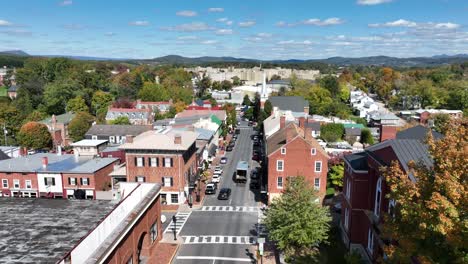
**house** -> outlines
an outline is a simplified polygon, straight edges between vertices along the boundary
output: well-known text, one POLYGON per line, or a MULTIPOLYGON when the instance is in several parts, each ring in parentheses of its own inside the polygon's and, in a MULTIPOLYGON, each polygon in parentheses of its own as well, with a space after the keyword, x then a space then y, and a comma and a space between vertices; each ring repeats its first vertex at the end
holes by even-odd
POLYGON ((125 137, 129 135, 134 137, 144 132, 151 130, 153 126, 147 125, 94 125, 85 133, 85 139, 103 140, 107 140, 111 146, 119 145, 125 143, 125 137))
MULTIPOLYGON (((218 143, 219 139, 215 137, 217 131, 215 131, 203 128, 197 128, 193 126, 189 127, 174 128, 175 131, 195 131, 198 135, 196 140, 197 154, 197 164, 199 168, 204 161, 208 162, 209 156, 214 156, 215 152, 218 147, 218 143)), ((193 182, 190 183, 193 184, 193 182)))
MULTIPOLYGON (((384 214, 393 214, 395 206, 395 201, 387 199, 387 194, 389 190, 382 175, 380 168, 383 166, 389 166, 392 161, 397 161, 405 172, 409 172, 408 163, 411 161, 421 162, 429 168, 432 164, 427 147, 420 139, 390 139, 366 148, 363 152, 345 155, 343 159, 345 163, 344 184, 343 197, 341 204, 342 211, 341 222, 342 237, 345 244, 349 249, 358 251, 369 262, 373 262, 382 251, 383 240, 379 235, 381 232, 379 225, 384 214)), ((409 178, 413 181, 416 180, 411 173, 409 178)), ((401 134, 413 134, 415 131, 401 134)), ((423 137, 421 133, 417 138, 423 137)))
POLYGON ((293 112, 289 110, 281 110, 277 107, 273 107, 273 109, 271 115, 263 121, 264 134, 264 138, 266 139, 275 133, 280 129, 280 121, 282 116, 284 116, 287 123, 288 122, 297 122, 298 118, 304 118, 308 116, 308 114, 303 112, 293 112))
POLYGON ((316 140, 311 135, 303 121, 301 121, 299 126, 293 122, 286 124, 286 118, 282 115, 280 123, 280 129, 272 135, 266 141, 266 150, 268 174, 268 198, 270 202, 281 194, 286 183, 288 177, 304 176, 307 182, 318 191, 321 200, 324 196, 326 191, 326 187, 329 157, 316 140))
POLYGON ((45 124, 48 128, 48 129, 52 136, 54 146, 68 146, 72 141, 69 135, 68 127, 70 123, 76 115, 76 114, 72 112, 68 112, 60 115, 53 115, 50 117, 39 122, 45 124))
POLYGON ((131 137, 127 138, 126 143, 118 148, 125 151, 127 182, 137 182, 162 183, 161 200, 164 204, 181 204, 185 202, 189 193, 189 182, 197 176, 196 143, 197 133, 192 131, 176 131, 171 128, 166 128, 153 131, 147 131, 133 138, 131 137))
POLYGON ((439 140, 437 139, 441 139, 445 136, 444 135, 436 131, 425 126, 419 125, 416 126, 405 130, 404 130, 397 132, 396 137, 398 139, 415 139, 424 142, 429 132, 430 131, 434 139, 439 140))
POLYGON ((320 137, 320 130, 321 126, 320 122, 309 121, 305 123, 306 129, 307 129, 312 132, 311 133, 313 138, 317 138, 320 137))
POLYGON ((6 154, 0 149, 0 162, 1 160, 10 159, 10 158, 11 157, 6 154))
POLYGON ((448 115, 451 119, 458 119, 463 117, 463 111, 459 110, 434 109, 419 109, 415 111, 414 110, 415 115, 410 117, 412 118, 411 119, 419 122, 420 124, 433 126, 433 120, 432 120, 434 116, 440 114, 444 114, 448 115))
POLYGON ((350 128, 345 128, 345 137, 346 141, 350 142, 352 144, 355 142, 360 141, 361 135, 361 129, 357 127, 348 127, 350 128))
POLYGON ((150 125, 153 123, 154 119, 154 114, 152 110, 153 109, 146 109, 124 108, 114 108, 110 107, 107 113, 105 118, 107 122, 117 119, 119 117, 127 117, 132 125, 150 125))
POLYGON ((177 114, 176 117, 177 118, 191 117, 198 116, 204 116, 214 114, 217 118, 223 122, 225 122, 227 117, 226 112, 225 110, 224 110, 205 109, 201 110, 185 110, 177 114))
POLYGON ((114 158, 95 158, 88 156, 79 155, 76 151, 75 155, 65 154, 39 153, 6 160, 0 161, 0 178, 2 182, 0 188, 0 196, 13 197, 26 197, 71 198, 79 194, 83 194, 84 198, 93 200, 96 196, 96 191, 106 190, 110 181, 108 177, 109 173, 113 171, 113 166, 118 160, 114 158))
POLYGON ((272 96, 267 99, 271 102, 272 106, 284 111, 288 110, 292 112, 302 112, 308 114, 309 114, 309 102, 302 97, 298 96, 272 96))
POLYGON ((141 260, 147 259, 156 252, 156 248, 162 238, 161 210, 160 199, 160 186, 156 184, 142 184, 128 183, 121 192, 120 199, 115 201, 93 200, 74 200, 26 199, 18 198, 0 199, 0 230, 9 230, 0 236, 0 244, 4 245, 0 253, 1 262, 14 264, 25 263, 72 263, 76 264, 93 263, 107 263, 111 264, 128 263, 137 263, 141 260))
POLYGON ((99 156, 102 151, 107 147, 108 141, 106 140, 85 139, 71 144, 73 148, 75 155, 82 156, 99 156))
POLYGON ((17 97, 17 93, 19 88, 17 85, 13 85, 8 88, 7 94, 10 99, 15 99, 17 97))
POLYGON ((172 99, 168 100, 170 101, 164 102, 166 101, 156 102, 150 102, 138 100, 136 102, 135 108, 138 109, 150 109, 154 112, 157 111, 160 113, 164 113, 168 112, 173 103, 172 99))

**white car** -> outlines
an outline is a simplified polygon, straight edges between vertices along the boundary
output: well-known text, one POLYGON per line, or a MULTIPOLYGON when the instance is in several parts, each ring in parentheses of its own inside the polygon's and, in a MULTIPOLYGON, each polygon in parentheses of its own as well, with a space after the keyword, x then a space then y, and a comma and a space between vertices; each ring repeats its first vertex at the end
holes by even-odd
POLYGON ((221 179, 221 176, 217 174, 213 175, 211 182, 215 183, 219 183, 221 179))
POLYGON ((216 166, 214 172, 214 174, 218 174, 221 175, 223 171, 223 170, 220 166, 216 166))

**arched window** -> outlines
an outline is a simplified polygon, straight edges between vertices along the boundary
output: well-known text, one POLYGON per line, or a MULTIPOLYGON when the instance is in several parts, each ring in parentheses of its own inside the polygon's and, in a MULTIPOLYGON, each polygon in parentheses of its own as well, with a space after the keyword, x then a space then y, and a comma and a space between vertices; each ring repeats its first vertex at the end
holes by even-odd
POLYGON ((376 185, 375 201, 374 212, 375 215, 378 216, 380 215, 381 200, 382 196, 382 178, 379 178, 376 185))

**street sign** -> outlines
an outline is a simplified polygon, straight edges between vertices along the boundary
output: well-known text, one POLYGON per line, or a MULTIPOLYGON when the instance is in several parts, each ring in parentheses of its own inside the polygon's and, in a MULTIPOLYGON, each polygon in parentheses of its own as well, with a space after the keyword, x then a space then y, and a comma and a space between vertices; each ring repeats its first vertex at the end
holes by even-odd
POLYGON ((264 252, 264 247, 263 246, 264 244, 263 243, 259 243, 259 253, 262 257, 264 252))

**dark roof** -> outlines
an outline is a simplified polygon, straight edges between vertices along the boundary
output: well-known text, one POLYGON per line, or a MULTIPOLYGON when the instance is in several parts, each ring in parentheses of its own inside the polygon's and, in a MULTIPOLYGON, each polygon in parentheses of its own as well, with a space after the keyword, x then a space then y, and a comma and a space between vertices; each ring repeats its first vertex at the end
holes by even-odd
POLYGON ((49 199, 2 198, 0 201, 0 257, 2 263, 56 263, 76 246, 83 237, 97 226, 101 220, 112 210, 115 204, 109 201, 87 200, 49 199))
POLYGON ((8 92, 18 92, 16 91, 20 88, 18 86, 14 85, 13 85, 9 87, 8 92))
POLYGON ((425 140, 429 131, 430 130, 434 139, 441 139, 445 136, 444 135, 427 127, 420 125, 414 127, 403 130, 397 133, 396 138, 399 139, 415 139, 423 141, 425 140))
POLYGON ((99 136, 124 136, 129 135, 136 136, 144 132, 151 130, 152 128, 151 126, 137 125, 94 125, 87 131, 86 136, 90 136, 94 135, 99 136))
POLYGON ((0 160, 10 159, 10 157, 1 150, 0 151, 0 160))
POLYGON ((321 122, 306 122, 305 125, 305 127, 309 128, 313 131, 320 131, 321 124, 319 123, 321 122))
POLYGON ((361 134, 361 129, 359 128, 345 128, 345 135, 348 136, 360 136, 361 134))
POLYGON ((293 112, 304 112, 304 107, 309 107, 309 103, 303 97, 297 96, 273 96, 269 98, 269 100, 273 107, 277 107, 281 110, 289 110, 293 112))
POLYGON ((365 152, 359 152, 361 153, 357 153, 346 155, 343 157, 350 165, 354 170, 368 170, 367 155, 365 152))

